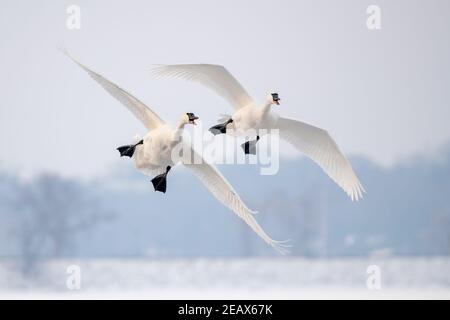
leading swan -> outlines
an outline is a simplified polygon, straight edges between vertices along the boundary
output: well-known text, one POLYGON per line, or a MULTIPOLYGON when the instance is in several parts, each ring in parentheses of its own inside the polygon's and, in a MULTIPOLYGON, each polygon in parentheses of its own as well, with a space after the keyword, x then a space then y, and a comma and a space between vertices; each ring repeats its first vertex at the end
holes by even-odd
MULTIPOLYGON (((277 92, 268 95, 266 101, 261 105, 257 104, 232 74, 224 67, 220 65, 202 64, 182 64, 180 65, 157 65, 152 68, 151 73, 157 77, 167 77, 178 78, 199 83, 211 89, 228 101, 236 110, 232 116, 225 115, 220 121, 225 121, 209 129, 214 134, 230 134, 240 136, 247 136, 250 130, 258 132, 259 129, 279 129, 280 137, 285 140, 318 164, 330 178, 342 188, 353 201, 362 198, 364 189, 348 161, 329 134, 325 130, 300 121, 281 117, 270 110, 273 105, 280 105, 281 100, 277 92)), ((242 146, 246 154, 256 154, 255 146, 260 137, 256 134, 255 140, 245 142, 242 146)))
MULTIPOLYGON (((117 148, 122 156, 127 156, 133 159, 137 169, 146 175, 159 174, 152 181, 156 191, 166 192, 166 179, 169 169, 181 161, 172 159, 172 151, 182 138, 182 133, 186 124, 195 124, 196 116, 191 113, 183 114, 178 126, 174 129, 167 125, 159 116, 143 103, 127 92, 77 61, 66 52, 64 52, 68 57, 83 69, 110 94, 129 109, 145 126, 149 131, 143 138, 130 145, 117 148)), ((229 183, 213 165, 207 163, 189 146, 189 152, 197 161, 186 161, 182 163, 196 175, 219 202, 230 209, 243 220, 268 244, 281 253, 288 253, 284 242, 271 239, 253 217, 254 212, 249 209, 229 183)))

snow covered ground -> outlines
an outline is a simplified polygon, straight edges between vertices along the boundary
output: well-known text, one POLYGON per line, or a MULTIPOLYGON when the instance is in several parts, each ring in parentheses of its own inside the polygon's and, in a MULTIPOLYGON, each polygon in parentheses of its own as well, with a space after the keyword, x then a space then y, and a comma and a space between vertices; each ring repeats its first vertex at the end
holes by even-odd
POLYGON ((349 258, 327 259, 283 258, 256 258, 234 259, 210 258, 184 259, 131 259, 70 259, 46 261, 39 266, 31 276, 25 277, 19 272, 20 264, 11 260, 0 260, 0 298, 39 299, 121 298, 150 299, 314 299, 318 298, 357 299, 450 299, 450 258, 349 258), (69 276, 66 269, 72 264, 80 267, 81 288, 77 290, 68 290, 66 283, 69 276), (368 267, 374 265, 379 266, 381 290, 369 290, 366 283, 371 275, 367 273, 368 267))

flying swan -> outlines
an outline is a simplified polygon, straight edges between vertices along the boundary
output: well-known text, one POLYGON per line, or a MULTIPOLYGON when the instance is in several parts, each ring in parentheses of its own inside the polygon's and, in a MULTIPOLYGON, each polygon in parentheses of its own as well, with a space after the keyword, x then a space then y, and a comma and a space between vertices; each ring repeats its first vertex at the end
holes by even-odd
POLYGON ((172 150, 182 139, 183 130, 186 124, 194 124, 198 118, 192 113, 184 113, 175 130, 168 126, 159 116, 143 103, 127 92, 77 61, 65 51, 64 53, 83 69, 110 94, 130 110, 145 126, 149 131, 142 139, 130 145, 117 148, 121 156, 127 156, 133 159, 137 169, 146 175, 159 174, 151 180, 155 190, 165 193, 167 184, 167 175, 173 166, 181 162, 197 176, 218 201, 231 210, 244 221, 268 244, 283 254, 288 252, 285 241, 278 241, 271 239, 253 217, 253 212, 245 204, 230 184, 213 165, 207 163, 189 146, 190 154, 198 161, 173 161, 172 156, 172 150))
MULTIPOLYGON (((218 121, 225 121, 209 129, 214 134, 230 134, 236 136, 247 136, 250 130, 269 129, 279 129, 280 137, 285 140, 318 164, 330 178, 342 188, 352 200, 358 200, 363 197, 364 189, 350 164, 328 132, 322 129, 297 120, 280 117, 271 110, 272 105, 279 105, 281 100, 278 93, 272 93, 267 96, 266 102, 262 105, 257 104, 232 74, 224 67, 220 65, 200 64, 182 64, 178 65, 156 65, 151 70, 151 74, 158 78, 165 77, 178 78, 199 83, 214 91, 225 99, 236 109, 232 116, 225 115, 218 121)), ((256 134, 256 140, 246 141, 242 146, 246 154, 256 154, 256 144, 260 137, 256 134)))

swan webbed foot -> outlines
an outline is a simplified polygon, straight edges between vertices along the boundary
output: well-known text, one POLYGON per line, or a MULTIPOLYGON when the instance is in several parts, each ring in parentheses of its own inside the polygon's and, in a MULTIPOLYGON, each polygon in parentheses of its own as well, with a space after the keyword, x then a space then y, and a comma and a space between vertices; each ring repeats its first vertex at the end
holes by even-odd
POLYGON ((249 154, 256 155, 256 145, 260 138, 258 135, 255 140, 248 141, 242 144, 241 146, 243 149, 245 153, 245 154, 249 154))
POLYGON ((133 156, 135 149, 136 148, 132 145, 125 145, 127 146, 122 146, 117 148, 116 151, 117 149, 120 153, 120 155, 121 157, 126 156, 131 158, 133 156))
POLYGON ((166 172, 159 175, 155 177, 151 180, 155 190, 160 192, 165 193, 167 188, 167 175, 171 168, 172 167, 168 166, 167 165, 166 172))
POLYGON ((126 156, 131 158, 133 155, 135 151, 136 146, 142 144, 143 144, 143 140, 140 141, 134 145, 127 145, 119 147, 115 150, 117 150, 121 153, 120 154, 121 157, 126 156))
POLYGON ((220 124, 218 124, 214 126, 209 129, 210 132, 215 135, 222 134, 226 134, 227 129, 227 125, 233 122, 233 121, 234 120, 230 119, 224 123, 220 124))

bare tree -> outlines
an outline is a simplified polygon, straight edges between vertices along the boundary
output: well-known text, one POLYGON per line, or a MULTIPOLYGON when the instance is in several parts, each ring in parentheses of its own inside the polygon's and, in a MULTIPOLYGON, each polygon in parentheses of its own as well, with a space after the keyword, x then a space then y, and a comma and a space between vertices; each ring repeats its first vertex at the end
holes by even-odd
POLYGON ((80 183, 54 175, 43 175, 29 183, 21 184, 18 189, 17 196, 14 201, 17 217, 17 222, 15 228, 15 233, 18 238, 22 264, 22 271, 26 276, 31 273, 40 259, 44 257, 58 257, 68 253, 73 250, 76 238, 78 234, 91 228, 100 222, 113 216, 101 209, 96 200, 80 183))

